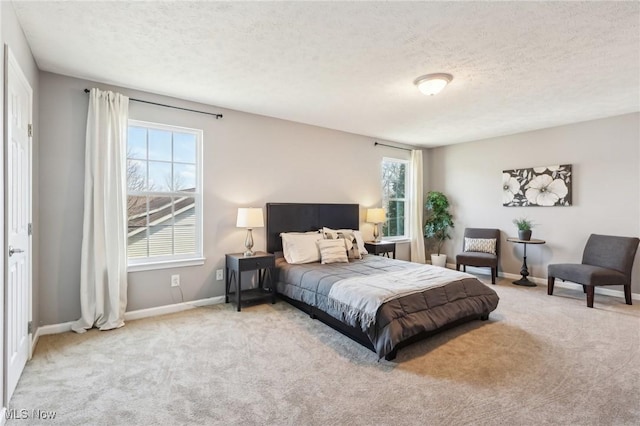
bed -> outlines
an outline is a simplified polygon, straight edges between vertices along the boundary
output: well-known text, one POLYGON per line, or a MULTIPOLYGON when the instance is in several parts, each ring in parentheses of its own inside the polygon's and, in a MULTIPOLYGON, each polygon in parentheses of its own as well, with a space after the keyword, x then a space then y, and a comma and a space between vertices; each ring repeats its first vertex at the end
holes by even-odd
POLYGON ((295 232, 299 233, 316 231, 323 228, 359 230, 360 220, 360 206, 355 204, 267 203, 267 251, 276 254, 276 270, 274 274, 278 296, 298 308, 377 353, 380 359, 394 360, 398 350, 407 345, 454 326, 473 320, 487 320, 490 312, 496 309, 499 298, 493 290, 469 274, 372 255, 364 255, 362 260, 352 260, 347 263, 320 264, 319 262, 302 264, 289 264, 282 256, 283 247, 281 233, 295 232), (367 316, 358 310, 356 317, 336 299, 339 292, 358 291, 390 279, 395 280, 400 286, 405 285, 409 288, 419 281, 426 283, 426 287, 402 293, 399 297, 387 298, 380 304, 368 308, 373 309, 367 316))

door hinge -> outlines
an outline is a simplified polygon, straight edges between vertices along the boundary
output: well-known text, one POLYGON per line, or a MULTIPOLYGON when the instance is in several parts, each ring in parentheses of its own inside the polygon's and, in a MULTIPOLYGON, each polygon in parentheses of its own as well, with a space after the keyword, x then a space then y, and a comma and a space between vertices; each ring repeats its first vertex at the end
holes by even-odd
POLYGON ((31 137, 33 136, 33 128, 32 124, 28 124, 28 136, 31 137))
POLYGON ((28 226, 28 235, 31 236, 32 234, 32 223, 29 223, 28 226))
POLYGON ((28 334, 32 334, 33 332, 32 325, 32 321, 29 321, 28 324, 28 328, 27 326, 28 330, 27 329, 28 333, 28 334))

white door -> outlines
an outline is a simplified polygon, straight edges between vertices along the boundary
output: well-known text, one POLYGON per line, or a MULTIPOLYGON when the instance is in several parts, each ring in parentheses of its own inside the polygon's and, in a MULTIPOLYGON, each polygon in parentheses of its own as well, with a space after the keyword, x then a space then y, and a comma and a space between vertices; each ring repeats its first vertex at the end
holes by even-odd
POLYGON ((7 46, 5 67, 6 83, 6 126, 7 132, 6 153, 7 187, 6 200, 7 272, 7 283, 5 291, 5 356, 6 376, 5 401, 9 401, 11 397, 30 354, 31 340, 27 325, 31 318, 31 148, 32 89, 7 46))

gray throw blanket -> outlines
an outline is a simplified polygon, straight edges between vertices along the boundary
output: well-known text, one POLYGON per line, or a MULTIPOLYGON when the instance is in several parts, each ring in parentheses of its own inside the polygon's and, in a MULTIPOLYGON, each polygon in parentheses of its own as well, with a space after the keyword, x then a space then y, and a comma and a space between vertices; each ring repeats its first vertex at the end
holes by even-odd
POLYGON ((336 282, 331 288, 328 295, 328 305, 341 313, 345 321, 352 326, 360 326, 364 332, 375 322, 378 309, 383 303, 394 299, 423 291, 430 288, 439 287, 458 280, 475 277, 469 274, 429 265, 414 264, 417 266, 404 270, 380 274, 348 278, 336 282))

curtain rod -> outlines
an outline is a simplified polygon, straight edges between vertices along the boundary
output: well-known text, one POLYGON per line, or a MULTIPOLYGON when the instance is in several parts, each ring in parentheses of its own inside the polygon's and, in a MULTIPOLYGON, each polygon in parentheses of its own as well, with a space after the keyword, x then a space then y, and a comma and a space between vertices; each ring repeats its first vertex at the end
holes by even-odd
MULTIPOLYGON (((217 119, 223 118, 222 114, 213 113, 197 110, 185 108, 169 105, 148 101, 138 99, 134 98, 129 98, 130 101, 132 101, 149 104, 159 106, 176 109, 192 112, 204 114, 213 116, 217 119)), ((85 88, 84 91, 86 93, 90 93, 90 90, 85 88)))
POLYGON ((381 143, 377 142, 374 142, 374 146, 376 146, 378 145, 393 148, 401 150, 409 151, 413 151, 411 149, 400 147, 395 146, 381 143))

